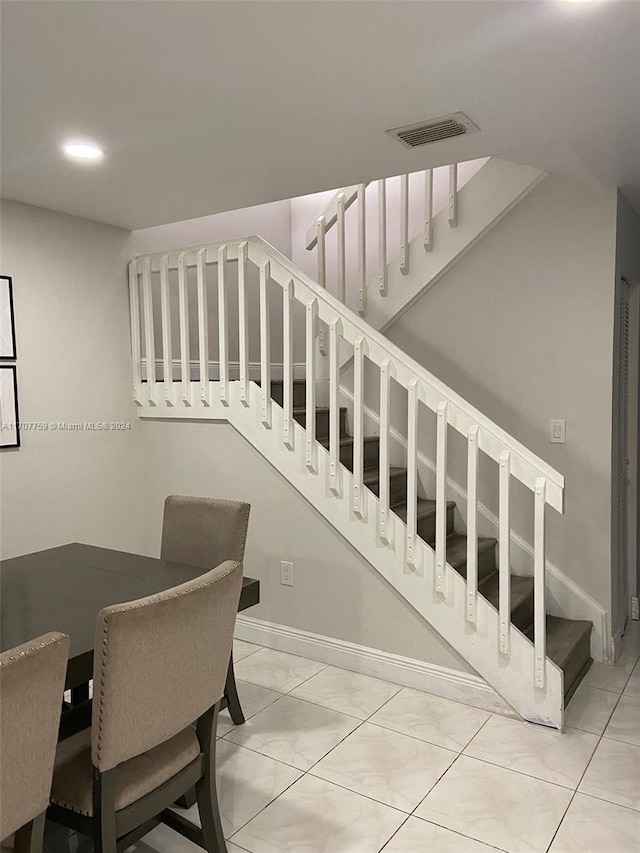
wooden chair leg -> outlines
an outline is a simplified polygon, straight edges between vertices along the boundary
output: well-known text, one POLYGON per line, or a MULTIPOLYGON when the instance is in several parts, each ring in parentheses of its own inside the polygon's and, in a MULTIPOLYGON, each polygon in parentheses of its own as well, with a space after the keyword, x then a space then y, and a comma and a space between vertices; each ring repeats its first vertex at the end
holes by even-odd
POLYGON ((43 812, 35 818, 16 831, 14 841, 14 853, 42 853, 43 848, 45 821, 46 812, 43 812))
POLYGON ((93 813, 94 845, 95 853, 117 853, 116 817, 115 808, 115 771, 111 770, 101 773, 95 769, 93 783, 93 813))
POLYGON ((175 805, 182 808, 188 809, 195 805, 197 801, 196 790, 194 786, 176 801, 175 805))
POLYGON ((229 663, 225 686, 225 697, 227 701, 227 705, 230 716, 235 725, 239 725, 244 724, 245 720, 238 694, 235 679, 233 661, 233 655, 231 655, 229 663))
POLYGON ((196 793, 204 843, 208 853, 227 853, 227 849, 219 809, 215 775, 216 727, 219 708, 217 704, 208 715, 198 721, 198 734, 201 745, 205 745, 205 767, 203 776, 196 785, 196 793))

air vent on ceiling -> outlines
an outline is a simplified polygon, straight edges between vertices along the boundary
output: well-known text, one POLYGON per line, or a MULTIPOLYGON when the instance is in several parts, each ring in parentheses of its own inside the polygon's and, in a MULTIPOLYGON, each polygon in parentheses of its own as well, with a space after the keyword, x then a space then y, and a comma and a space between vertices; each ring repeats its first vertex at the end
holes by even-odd
POLYGON ((403 127, 391 129, 386 133, 397 139, 406 146, 412 148, 462 135, 479 132, 479 128, 463 113, 459 112, 453 114, 403 127))

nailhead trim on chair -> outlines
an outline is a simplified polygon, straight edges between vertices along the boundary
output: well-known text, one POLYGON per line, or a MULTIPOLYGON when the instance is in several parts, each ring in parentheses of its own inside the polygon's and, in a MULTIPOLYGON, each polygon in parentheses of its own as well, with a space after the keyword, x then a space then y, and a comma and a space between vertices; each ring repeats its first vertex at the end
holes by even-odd
POLYGON ((3 659, 0 657, 0 668, 7 666, 45 647, 52 645, 62 639, 66 639, 66 635, 61 633, 57 633, 47 641, 23 650, 17 655, 9 655, 3 659))
MULTIPOLYGON (((228 570, 211 581, 192 586, 187 590, 178 590, 169 595, 159 593, 149 597, 145 600, 128 603, 110 608, 112 614, 123 613, 132 610, 141 609, 155 603, 160 599, 167 601, 190 594, 198 590, 205 588, 214 584, 231 574, 242 563, 234 561, 228 570)), ((97 758, 101 761, 101 748, 104 701, 104 675, 107 665, 108 635, 108 618, 104 617, 102 661, 99 697, 99 707, 97 737, 97 758)))

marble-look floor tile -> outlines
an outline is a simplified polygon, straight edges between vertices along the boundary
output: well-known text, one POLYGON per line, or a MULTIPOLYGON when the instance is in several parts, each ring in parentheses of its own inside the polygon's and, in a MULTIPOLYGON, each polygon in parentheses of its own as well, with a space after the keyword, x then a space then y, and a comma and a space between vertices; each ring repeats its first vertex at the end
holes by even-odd
POLYGON ((403 813, 307 774, 234 835, 232 840, 251 853, 377 853, 407 817, 403 813))
POLYGON ((605 736, 613 739, 640 746, 640 697, 623 694, 617 706, 605 731, 605 736))
POLYGON ((636 853, 640 848, 640 812, 600 800, 578 793, 571 804, 550 849, 550 853, 636 853))
POLYGON ((370 718, 369 722, 449 749, 461 751, 489 718, 489 713, 445 699, 406 688, 402 690, 370 718))
POLYGON ((250 682, 285 694, 325 668, 325 664, 318 663, 307 659, 275 650, 263 648, 240 660, 234 667, 236 679, 250 682))
POLYGON ((284 696, 249 720, 243 725, 235 728, 226 735, 227 739, 302 770, 307 770, 323 757, 360 724, 357 719, 290 696, 284 696))
MULTIPOLYGON (((248 719, 271 704, 282 696, 282 694, 247 682, 237 681, 236 683, 241 705, 245 718, 248 719)), ((218 722, 217 734, 220 738, 229 731, 235 728, 227 709, 219 713, 218 722)))
POLYGON ((400 686, 338 668, 327 666, 324 670, 291 691, 291 695, 365 720, 401 690, 400 686))
POLYGON ((313 774, 410 814, 456 758, 456 753, 365 722, 361 727, 351 734, 312 769, 313 774))
POLYGON ((565 726, 597 734, 602 734, 607 725, 615 706, 619 699, 619 694, 593 687, 583 683, 577 690, 570 702, 565 714, 565 726))
POLYGON ((483 762, 463 755, 454 764, 428 795, 416 811, 417 816, 511 853, 543 853, 549 845, 572 796, 572 792, 568 789, 483 762))
POLYGON ((237 639, 233 639, 233 654, 234 664, 253 653, 260 650, 261 646, 237 639))
POLYGON ((564 734, 541 726, 497 716, 493 716, 474 738, 464 751, 466 755, 550 782, 572 788, 576 788, 598 743, 597 735, 573 729, 566 729, 564 734))
MULTIPOLYGON (((160 824, 136 843, 128 849, 129 853, 201 853, 201 848, 164 824, 160 824)), ((90 846, 82 850, 77 853, 88 853, 94 849, 91 840, 85 839, 90 846)))
MULTIPOLYGON (((301 775, 300 771, 265 756, 222 739, 218 742, 216 758, 216 777, 219 805, 225 837, 229 837, 298 779, 301 775)), ((200 824, 197 805, 186 811, 177 810, 194 823, 200 824)))
POLYGON ((637 697, 635 698, 640 698, 640 661, 634 669, 625 688, 623 695, 637 697))
POLYGON ((598 746, 578 790, 584 793, 621 805, 640 810, 640 747, 603 737, 598 746))
POLYGON ((419 853, 419 851, 432 851, 432 853, 495 853, 496 847, 491 847, 460 834, 415 817, 410 817, 384 848, 383 853, 419 853))
POLYGON ((622 654, 615 665, 603 663, 594 662, 585 677, 583 682, 590 686, 608 690, 621 694, 625 687, 629 677, 635 665, 636 660, 635 656, 630 657, 622 654))

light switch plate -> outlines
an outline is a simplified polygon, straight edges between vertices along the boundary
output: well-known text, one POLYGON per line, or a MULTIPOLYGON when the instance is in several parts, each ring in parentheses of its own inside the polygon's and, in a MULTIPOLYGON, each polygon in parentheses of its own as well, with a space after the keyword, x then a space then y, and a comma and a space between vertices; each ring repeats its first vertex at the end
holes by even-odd
POLYGON ((563 419, 550 419, 549 439, 551 443, 566 443, 566 421, 563 419))

